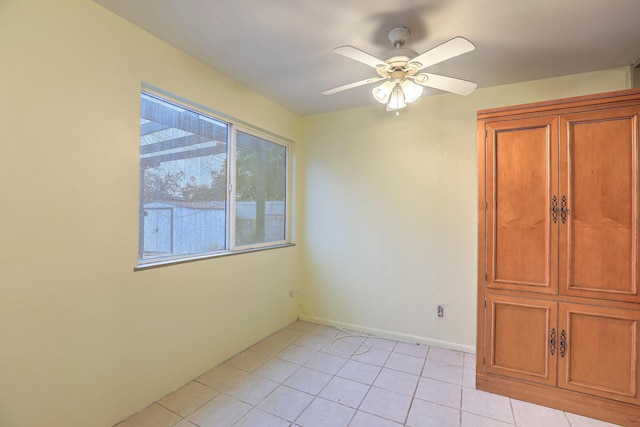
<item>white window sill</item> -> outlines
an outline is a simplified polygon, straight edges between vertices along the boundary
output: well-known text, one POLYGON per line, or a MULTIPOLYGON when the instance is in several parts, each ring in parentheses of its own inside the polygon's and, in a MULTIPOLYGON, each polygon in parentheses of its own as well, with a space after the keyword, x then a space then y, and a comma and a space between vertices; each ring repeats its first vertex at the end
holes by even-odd
POLYGON ((209 259, 223 257, 262 251, 283 248, 296 246, 294 243, 288 243, 271 246, 269 246, 233 251, 229 251, 214 253, 193 256, 176 259, 167 259, 143 263, 134 268, 134 271, 141 271, 161 267, 192 262, 209 259))

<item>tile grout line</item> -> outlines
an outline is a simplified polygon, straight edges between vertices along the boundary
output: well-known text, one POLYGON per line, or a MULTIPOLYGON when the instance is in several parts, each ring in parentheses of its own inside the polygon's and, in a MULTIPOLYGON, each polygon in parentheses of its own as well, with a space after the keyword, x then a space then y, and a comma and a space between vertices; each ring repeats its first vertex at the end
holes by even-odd
POLYGON ((416 398, 416 394, 420 383, 420 377, 421 379, 425 369, 428 356, 431 350, 431 346, 427 346, 427 351, 424 358, 420 372, 418 375, 418 380, 411 396, 411 400, 404 419, 403 426, 407 426, 409 415, 413 406, 413 404, 416 398))
POLYGON ((513 406, 513 402, 511 398, 508 398, 509 402, 509 408, 510 406, 513 421, 513 425, 516 426, 517 426, 517 422, 514 409, 513 406))

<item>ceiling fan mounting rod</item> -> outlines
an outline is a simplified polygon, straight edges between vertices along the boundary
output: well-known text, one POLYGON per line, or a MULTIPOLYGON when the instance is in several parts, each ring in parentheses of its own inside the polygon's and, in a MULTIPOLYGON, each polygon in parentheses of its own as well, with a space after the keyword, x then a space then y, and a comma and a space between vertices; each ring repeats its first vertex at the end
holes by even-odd
POLYGON ((402 48, 406 42, 410 35, 410 31, 407 27, 402 26, 396 27, 390 30, 388 34, 388 37, 395 49, 396 48, 402 48))

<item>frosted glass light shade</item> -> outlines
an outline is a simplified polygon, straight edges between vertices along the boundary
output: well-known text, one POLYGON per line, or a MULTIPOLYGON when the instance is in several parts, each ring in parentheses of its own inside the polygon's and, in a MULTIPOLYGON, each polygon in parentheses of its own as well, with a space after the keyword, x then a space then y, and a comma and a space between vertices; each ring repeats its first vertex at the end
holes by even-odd
POLYGON ((406 107, 407 104, 405 96, 400 84, 395 84, 388 101, 386 110, 391 111, 398 110, 406 107))
POLYGON ((422 95, 423 91, 423 87, 407 79, 405 79, 400 85, 404 93, 405 99, 408 104, 415 101, 422 95))
POLYGON ((393 81, 387 81, 380 85, 372 89, 372 95, 377 101, 387 106, 387 111, 392 111, 401 109, 406 107, 408 103, 416 101, 423 94, 423 87, 406 78, 399 82, 397 80, 393 81))
POLYGON ((391 93, 394 88, 394 84, 390 81, 386 81, 386 82, 372 89, 372 93, 375 99, 382 104, 386 104, 389 99, 391 93))

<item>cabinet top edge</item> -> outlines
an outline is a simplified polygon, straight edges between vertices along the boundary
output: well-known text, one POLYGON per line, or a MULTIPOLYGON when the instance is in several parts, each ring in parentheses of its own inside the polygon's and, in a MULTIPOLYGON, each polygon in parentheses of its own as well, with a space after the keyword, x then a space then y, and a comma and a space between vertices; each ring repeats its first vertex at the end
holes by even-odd
POLYGON ((538 113, 546 112, 553 113, 563 110, 568 110, 572 108, 577 108, 585 106, 589 106, 597 109, 599 105, 610 107, 614 107, 618 104, 623 104, 627 102, 640 101, 640 88, 593 94, 543 101, 477 110, 477 116, 478 120, 502 117, 508 115, 538 113))

